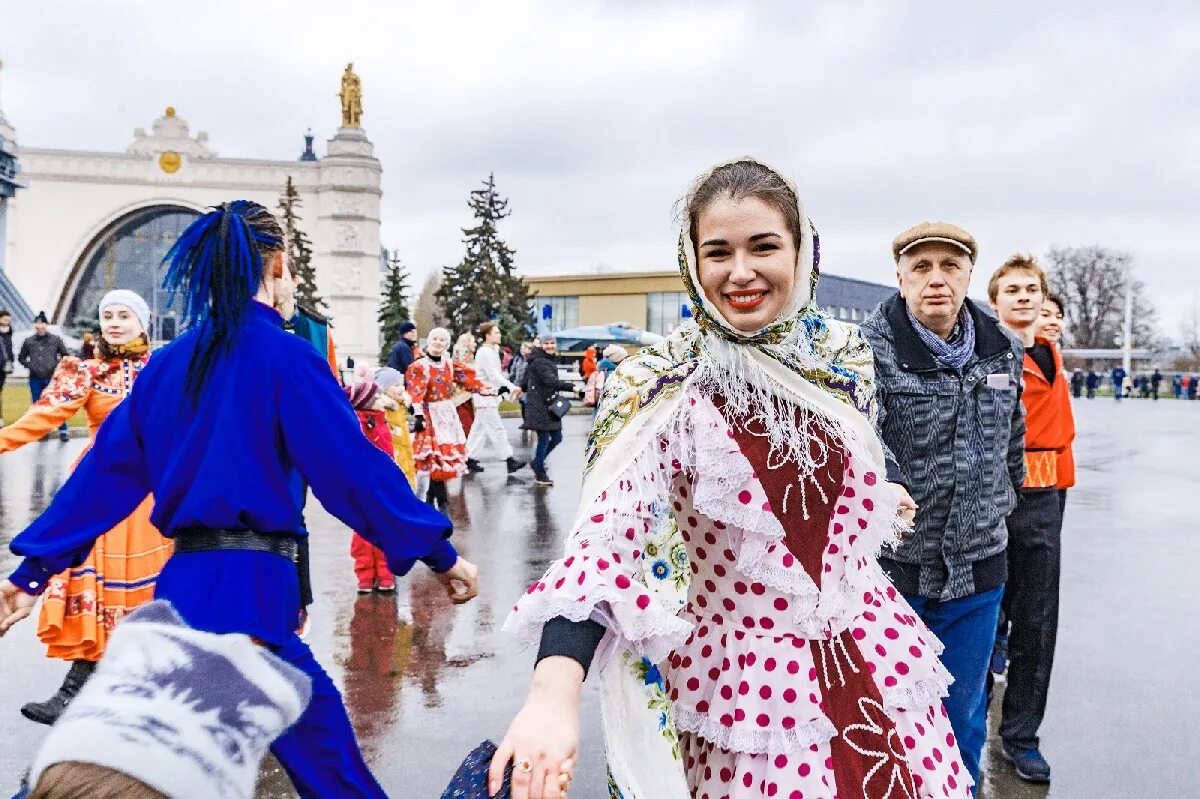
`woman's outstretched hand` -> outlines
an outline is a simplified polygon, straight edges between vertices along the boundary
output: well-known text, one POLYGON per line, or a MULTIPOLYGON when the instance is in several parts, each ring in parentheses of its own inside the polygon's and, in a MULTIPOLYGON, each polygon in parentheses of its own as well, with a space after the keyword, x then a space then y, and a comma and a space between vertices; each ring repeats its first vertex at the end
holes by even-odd
POLYGON ((8 580, 2 580, 0 584, 0 636, 4 635, 14 625, 21 620, 29 616, 36 602, 36 597, 26 593, 8 580))
POLYGON ((493 796, 501 789, 505 769, 510 761, 514 763, 511 786, 513 799, 562 799, 566 796, 577 756, 579 741, 579 697, 584 675, 582 667, 570 658, 556 656, 546 658, 538 664, 526 702, 511 724, 492 761, 489 773, 489 796, 493 796))

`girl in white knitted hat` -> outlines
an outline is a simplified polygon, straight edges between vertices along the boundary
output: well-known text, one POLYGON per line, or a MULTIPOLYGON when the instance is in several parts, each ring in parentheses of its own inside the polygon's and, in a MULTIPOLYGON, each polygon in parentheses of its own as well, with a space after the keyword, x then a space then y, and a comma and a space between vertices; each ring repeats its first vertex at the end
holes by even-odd
MULTIPOLYGON (((73 662, 61 687, 48 701, 27 703, 20 711, 32 721, 52 725, 90 675, 105 650, 109 633, 125 614, 153 598, 155 580, 172 551, 171 543, 148 521, 153 502, 148 498, 125 520, 98 540, 85 562, 50 579, 40 613, 38 636, 48 648, 48 656, 73 662)), ((149 357, 149 309, 144 299, 130 290, 116 290, 104 295, 99 305, 100 338, 95 358, 63 357, 42 397, 18 420, 0 431, 0 453, 9 452, 40 439, 83 410, 90 432, 93 436, 110 413, 127 395, 149 357)))

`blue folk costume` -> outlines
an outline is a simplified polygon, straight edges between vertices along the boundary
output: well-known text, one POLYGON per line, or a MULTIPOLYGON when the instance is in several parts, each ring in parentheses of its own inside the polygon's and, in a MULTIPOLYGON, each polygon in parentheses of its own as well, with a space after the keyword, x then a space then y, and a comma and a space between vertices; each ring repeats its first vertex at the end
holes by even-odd
POLYGON ((261 205, 237 200, 214 209, 191 224, 172 249, 166 287, 183 295, 188 332, 158 352, 141 374, 135 391, 107 418, 92 448, 43 514, 11 542, 11 551, 25 558, 9 579, 29 594, 41 593, 52 575, 81 562, 97 537, 126 516, 151 492, 156 500, 151 522, 177 545, 159 579, 156 596, 170 601, 187 624, 205 632, 250 634, 311 677, 314 698, 302 718, 271 747, 302 797, 386 797, 364 763, 338 691, 295 632, 299 609, 295 553, 297 537, 303 536, 298 484, 305 479, 326 509, 386 553, 392 570, 403 575, 420 559, 439 573, 450 569, 457 559, 448 518, 415 498, 403 473, 362 435, 355 416, 327 364, 310 343, 286 332, 277 311, 253 300, 263 274, 260 250, 275 251, 282 245, 277 223, 261 205))

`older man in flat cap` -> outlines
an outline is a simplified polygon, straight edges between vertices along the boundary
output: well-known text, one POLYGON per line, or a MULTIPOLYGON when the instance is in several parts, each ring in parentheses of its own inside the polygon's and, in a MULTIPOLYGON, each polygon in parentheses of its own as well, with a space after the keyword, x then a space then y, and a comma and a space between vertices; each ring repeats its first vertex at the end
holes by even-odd
POLYGON ((967 768, 978 784, 980 759, 986 736, 987 691, 986 678, 1007 571, 1007 518, 1024 480, 1023 442, 1025 426, 1020 394, 1023 345, 966 296, 978 249, 974 238, 962 228, 943 222, 924 222, 898 235, 893 244, 899 290, 866 320, 861 328, 874 350, 879 409, 878 428, 887 452, 888 479, 906 489, 917 509, 913 529, 901 544, 883 554, 882 563, 893 582, 946 647, 941 659, 955 679, 945 704, 967 768))

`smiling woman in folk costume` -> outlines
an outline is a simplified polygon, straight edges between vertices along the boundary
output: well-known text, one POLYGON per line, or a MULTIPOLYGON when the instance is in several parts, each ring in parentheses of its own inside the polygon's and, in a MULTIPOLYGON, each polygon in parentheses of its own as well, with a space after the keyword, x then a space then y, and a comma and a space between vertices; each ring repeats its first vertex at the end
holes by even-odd
POLYGON ((607 382, 589 445, 580 512, 564 554, 515 606, 505 628, 542 647, 529 694, 492 763, 493 788, 510 758, 514 763, 514 799, 564 796, 577 751, 579 689, 594 654, 601 687, 611 795, 628 799, 709 799, 747 797, 904 799, 970 796, 971 787, 941 705, 950 677, 936 658, 941 646, 887 581, 875 560, 878 550, 906 527, 914 509, 898 487, 883 482, 883 454, 872 425, 872 353, 855 328, 827 317, 814 302, 819 252, 816 234, 788 181, 758 162, 743 160, 717 167, 697 181, 687 199, 678 257, 696 318, 658 345, 625 360, 607 382))
POLYGON ((413 442, 413 452, 417 470, 427 474, 430 480, 427 501, 444 509, 448 505, 447 482, 467 472, 466 435, 456 407, 455 396, 460 392, 490 395, 495 392, 479 381, 472 369, 454 360, 449 352, 450 332, 443 328, 435 328, 428 333, 425 355, 409 366, 406 375, 407 389, 413 404, 414 415, 421 419, 413 442))
MULTIPOLYGON (((21 713, 35 722, 52 724, 83 685, 106 648, 107 640, 115 624, 128 612, 152 599, 155 579, 171 553, 171 544, 148 521, 153 501, 148 497, 128 518, 98 540, 83 564, 51 578, 40 613, 38 636, 48 647, 48 656, 72 661, 72 666, 58 692, 47 701, 25 704, 21 713)), ((93 436, 112 410, 125 398, 149 356, 148 336, 149 312, 146 302, 132 291, 119 290, 106 293, 99 305, 100 340, 95 358, 83 359, 68 357, 61 360, 44 395, 18 421, 0 431, 0 452, 8 452, 38 440, 83 409, 93 436)))

